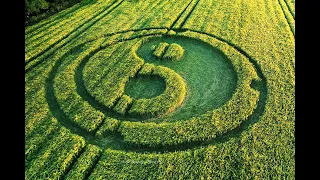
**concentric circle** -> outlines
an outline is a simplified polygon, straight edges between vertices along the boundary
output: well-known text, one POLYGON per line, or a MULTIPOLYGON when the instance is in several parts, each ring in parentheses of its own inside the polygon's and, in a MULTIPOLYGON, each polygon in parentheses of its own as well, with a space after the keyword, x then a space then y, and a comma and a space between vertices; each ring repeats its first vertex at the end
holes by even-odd
POLYGON ((59 106, 59 113, 64 115, 64 124, 86 138, 90 142, 102 146, 110 146, 110 143, 118 142, 123 145, 117 146, 121 149, 128 149, 128 146, 136 147, 136 145, 148 148, 159 147, 182 146, 187 143, 198 142, 206 142, 237 128, 253 114, 258 104, 259 98, 259 92, 251 87, 252 82, 260 79, 254 66, 246 56, 230 45, 213 37, 195 32, 187 31, 174 36, 148 36, 123 40, 116 43, 106 44, 104 37, 82 44, 64 58, 74 60, 57 62, 53 71, 51 84, 55 98, 54 104, 59 106), (135 78, 140 75, 149 76, 158 76, 165 81, 165 91, 156 97, 136 99, 125 93, 125 88, 130 79, 135 78), (153 52, 151 46, 160 41, 180 44, 184 49, 184 54, 178 62, 158 60, 151 57, 153 52), (204 109, 193 113, 192 109, 198 107, 207 106, 211 109, 204 109), (201 84, 191 83, 197 75, 201 84), (113 141, 105 141, 111 137, 105 134, 113 134, 113 141), (228 92, 215 93, 220 91, 225 90, 228 92), (207 69, 214 69, 210 73, 207 69), (214 96, 216 100, 208 98, 214 96), (212 57, 208 58, 205 54, 212 57))

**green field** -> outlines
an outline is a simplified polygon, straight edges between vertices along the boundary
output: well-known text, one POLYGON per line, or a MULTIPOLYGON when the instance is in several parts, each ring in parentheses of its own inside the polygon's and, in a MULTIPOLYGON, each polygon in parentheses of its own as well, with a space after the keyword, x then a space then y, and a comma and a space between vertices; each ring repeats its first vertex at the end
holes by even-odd
POLYGON ((260 179, 295 179, 295 0, 237 0, 233 1, 203 0, 165 0, 82 0, 81 2, 25 29, 25 179, 260 179))

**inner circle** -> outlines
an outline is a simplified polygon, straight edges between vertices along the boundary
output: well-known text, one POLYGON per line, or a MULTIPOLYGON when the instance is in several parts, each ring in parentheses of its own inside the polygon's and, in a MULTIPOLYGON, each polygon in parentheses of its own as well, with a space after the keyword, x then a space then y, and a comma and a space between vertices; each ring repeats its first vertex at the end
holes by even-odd
POLYGON ((227 102, 232 96, 237 84, 237 75, 231 62, 225 55, 223 52, 202 41, 192 38, 177 36, 171 36, 167 37, 163 36, 161 37, 151 37, 147 42, 143 43, 137 51, 138 56, 145 60, 145 62, 167 67, 178 73, 186 81, 187 87, 187 94, 182 105, 173 112, 164 116, 152 119, 152 121, 157 122, 183 120, 202 115, 208 111, 218 108, 227 102), (152 48, 160 43, 167 43, 169 44, 176 43, 180 45, 184 48, 184 56, 178 61, 164 61, 154 56, 153 53, 152 48))
POLYGON ((161 94, 162 94, 165 89, 165 84, 164 79, 158 76, 153 76, 139 75, 131 79, 127 83, 125 87, 125 94, 126 94, 135 99, 148 98, 146 99, 150 98, 155 97, 161 94))
POLYGON ((101 50, 90 58, 84 65, 83 74, 83 80, 86 90, 93 99, 99 98, 109 100, 108 96, 106 96, 106 92, 114 92, 120 94, 118 89, 123 87, 123 91, 117 99, 113 99, 114 103, 106 106, 98 102, 97 107, 102 107, 103 112, 109 116, 130 121, 154 122, 158 123, 163 122, 171 122, 179 120, 186 120, 198 117, 208 112, 220 107, 230 100, 236 88, 237 82, 237 74, 231 62, 223 52, 207 43, 197 39, 181 36, 159 36, 157 37, 146 37, 139 40, 127 41, 115 44, 105 49, 101 50), (120 114, 113 109, 118 103, 122 110, 128 112, 132 106, 130 102, 134 103, 134 101, 128 101, 125 107, 117 102, 122 102, 121 95, 128 95, 134 99, 149 98, 155 97, 162 93, 165 86, 161 85, 159 80, 151 80, 152 77, 144 83, 142 79, 139 80, 139 69, 145 64, 151 64, 155 66, 161 66, 170 69, 183 78, 186 84, 186 95, 181 105, 168 113, 155 117, 145 117, 133 116, 124 112, 120 114), (153 47, 161 42, 176 43, 183 47, 184 51, 183 55, 179 61, 165 61, 158 58, 153 54, 153 47), (126 59, 134 63, 139 62, 135 57, 139 57, 141 66, 130 65, 129 71, 131 67, 136 70, 131 71, 131 76, 121 72, 117 74, 113 73, 115 69, 119 69, 126 70, 123 66, 126 61, 125 56, 128 54, 123 52, 123 49, 130 51, 129 56, 134 58, 126 59), (130 77, 128 81, 124 79, 118 79, 121 74, 130 77), (119 82, 126 83, 113 88, 113 84, 119 82), (104 91, 105 88, 114 89, 114 91, 104 91), (106 82, 108 81, 112 81, 111 84, 106 82))

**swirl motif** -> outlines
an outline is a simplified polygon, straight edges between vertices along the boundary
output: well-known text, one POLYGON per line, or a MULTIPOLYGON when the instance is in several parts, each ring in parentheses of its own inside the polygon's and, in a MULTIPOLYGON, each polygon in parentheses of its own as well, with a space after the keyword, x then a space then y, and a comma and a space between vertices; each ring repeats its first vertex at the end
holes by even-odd
POLYGON ((187 31, 175 36, 162 35, 154 37, 143 36, 120 41, 111 45, 104 42, 105 38, 100 38, 75 47, 54 65, 47 82, 47 96, 50 108, 61 124, 68 128, 73 132, 82 136, 90 143, 103 147, 118 149, 138 151, 167 151, 188 148, 202 144, 207 144, 233 131, 244 131, 244 127, 257 121, 263 111, 265 100, 266 86, 261 72, 242 51, 220 40, 208 35, 191 31, 187 31), (162 94, 152 98, 135 99, 125 93, 126 83, 138 76, 158 76, 165 81, 165 89, 162 94), (152 58, 152 46, 163 41, 170 43, 179 42, 185 50, 183 57, 179 62, 164 61, 160 59, 152 58), (202 90, 208 87, 201 79, 206 80, 206 76, 215 75, 214 79, 220 81, 208 91, 195 90, 197 84, 191 84, 198 74, 191 74, 196 71, 201 72, 196 66, 192 67, 182 66, 178 64, 189 63, 197 59, 192 56, 197 56, 205 61, 199 61, 197 65, 204 63, 210 69, 217 70, 210 75, 204 68, 204 74, 198 77, 203 85, 202 90), (212 51, 211 55, 216 53, 216 59, 208 59, 199 56, 204 54, 203 50, 212 51), (211 93, 219 98, 206 100, 205 93, 211 93), (192 98, 194 92, 201 92, 200 97, 192 98), (230 88, 224 88, 229 92, 218 92, 225 86, 230 88), (196 48, 198 55, 189 49, 196 48), (197 109, 193 101, 200 104, 197 109), (198 112, 190 112, 194 107, 198 112), (213 67, 214 63, 222 69, 213 67), (211 109, 204 109, 205 105, 211 109))

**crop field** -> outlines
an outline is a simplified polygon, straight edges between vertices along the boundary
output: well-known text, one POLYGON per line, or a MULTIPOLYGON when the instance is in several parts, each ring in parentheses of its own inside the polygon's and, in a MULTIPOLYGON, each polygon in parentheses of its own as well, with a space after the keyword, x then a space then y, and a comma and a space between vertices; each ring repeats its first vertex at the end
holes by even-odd
POLYGON ((25 29, 25 179, 206 179, 295 179, 295 0, 88 0, 83 0, 77 4, 25 29))

